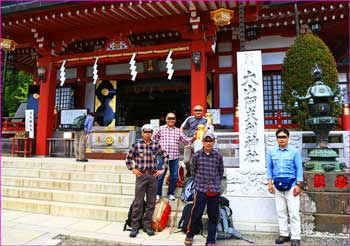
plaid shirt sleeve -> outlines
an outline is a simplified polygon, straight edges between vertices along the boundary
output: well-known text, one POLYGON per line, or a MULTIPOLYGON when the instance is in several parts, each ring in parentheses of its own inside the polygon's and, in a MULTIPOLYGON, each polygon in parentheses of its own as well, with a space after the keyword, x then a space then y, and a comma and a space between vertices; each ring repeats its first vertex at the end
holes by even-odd
POLYGON ((126 165, 129 170, 131 170, 135 167, 133 161, 135 154, 137 146, 135 142, 130 149, 126 157, 126 165))
POLYGON ((192 139, 191 137, 187 137, 184 133, 180 131, 180 141, 184 143, 186 145, 188 145, 192 143, 192 139))

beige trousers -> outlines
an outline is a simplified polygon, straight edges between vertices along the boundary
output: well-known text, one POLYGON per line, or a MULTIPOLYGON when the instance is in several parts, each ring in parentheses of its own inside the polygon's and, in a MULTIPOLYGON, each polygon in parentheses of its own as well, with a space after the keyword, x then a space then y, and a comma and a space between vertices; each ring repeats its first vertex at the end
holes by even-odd
POLYGON ((294 197, 293 193, 294 187, 293 187, 288 191, 283 192, 275 189, 275 203, 278 217, 279 229, 281 236, 289 236, 288 217, 289 215, 290 225, 291 239, 300 240, 301 238, 301 224, 299 212, 300 206, 300 195, 294 197))
POLYGON ((85 149, 86 147, 85 134, 84 130, 79 130, 81 131, 76 131, 74 135, 75 135, 74 145, 75 157, 78 160, 84 160, 85 158, 85 149))

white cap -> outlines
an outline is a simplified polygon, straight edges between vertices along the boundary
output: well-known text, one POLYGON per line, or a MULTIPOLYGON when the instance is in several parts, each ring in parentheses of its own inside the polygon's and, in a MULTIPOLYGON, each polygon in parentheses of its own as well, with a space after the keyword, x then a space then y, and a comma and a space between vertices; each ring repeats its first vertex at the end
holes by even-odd
POLYGON ((150 124, 146 124, 142 126, 141 131, 143 132, 145 130, 152 130, 153 132, 153 126, 150 124))

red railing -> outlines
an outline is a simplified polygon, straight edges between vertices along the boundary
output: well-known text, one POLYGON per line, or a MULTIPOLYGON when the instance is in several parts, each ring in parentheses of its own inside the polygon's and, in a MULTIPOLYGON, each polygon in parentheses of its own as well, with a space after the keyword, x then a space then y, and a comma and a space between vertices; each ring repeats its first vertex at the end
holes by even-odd
POLYGON ((282 127, 290 129, 293 129, 298 128, 298 124, 290 123, 286 123, 283 121, 291 121, 292 119, 292 117, 291 116, 283 115, 282 111, 277 111, 277 114, 273 116, 265 116, 264 118, 265 120, 265 129, 276 129, 282 127), (268 121, 269 120, 275 122, 271 124, 267 124, 266 121, 268 121))
POLYGON ((14 136, 16 132, 24 132, 25 130, 25 125, 24 118, 7 117, 3 117, 2 120, 2 137, 5 138, 9 138, 14 136))

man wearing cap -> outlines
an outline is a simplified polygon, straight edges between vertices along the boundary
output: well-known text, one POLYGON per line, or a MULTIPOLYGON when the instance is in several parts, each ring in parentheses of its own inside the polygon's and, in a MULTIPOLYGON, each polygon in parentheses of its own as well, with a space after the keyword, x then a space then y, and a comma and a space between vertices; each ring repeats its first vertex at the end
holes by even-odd
MULTIPOLYGON (((159 127, 155 131, 152 137, 152 140, 159 141, 160 145, 165 149, 169 156, 170 177, 170 181, 168 189, 168 196, 169 200, 175 200, 174 192, 176 187, 176 183, 178 179, 178 174, 179 154, 180 156, 179 149, 179 143, 182 142, 185 144, 191 144, 193 138, 187 138, 184 134, 179 128, 175 127, 176 120, 176 116, 173 112, 169 112, 166 116, 166 124, 159 127)), ((158 185, 157 200, 161 198, 162 194, 162 190, 165 173, 159 177, 158 181, 158 185)), ((159 166, 162 166, 162 159, 159 159, 159 166)))
POLYGON ((143 230, 145 232, 150 236, 154 235, 151 225, 152 221, 152 217, 155 207, 157 191, 157 181, 159 176, 163 174, 168 165, 168 156, 165 150, 160 145, 160 144, 151 140, 153 129, 152 125, 148 124, 142 126, 141 130, 142 138, 134 143, 130 149, 126 158, 126 167, 136 175, 135 195, 134 204, 132 209, 131 224, 132 229, 129 237, 136 237, 140 226, 139 222, 142 216, 143 206, 145 194, 146 194, 146 205, 144 215, 142 222, 143 230), (164 159, 163 169, 159 170, 157 168, 157 158, 160 157, 164 159))
MULTIPOLYGON (((203 116, 203 108, 201 105, 197 105, 193 108, 194 114, 195 115, 187 117, 180 127, 180 129, 183 133, 185 129, 186 131, 185 133, 187 137, 194 137, 197 130, 198 125, 204 125, 205 127, 204 131, 206 132, 208 128, 208 120, 204 117, 203 116)), ((187 172, 186 176, 190 177, 190 169, 191 171, 190 164, 191 156, 193 152, 194 148, 193 144, 185 146, 184 151, 184 162, 186 166, 187 172)))
POLYGON ((186 235, 185 244, 186 246, 192 245, 196 229, 198 227, 206 205, 207 205, 207 212, 209 220, 208 223, 208 234, 206 242, 206 245, 215 245, 216 241, 216 231, 219 215, 219 204, 220 186, 224 171, 223 159, 220 153, 213 149, 215 137, 212 133, 205 133, 202 139, 203 148, 195 153, 192 158, 191 169, 191 174, 193 178, 195 191, 193 207, 191 211, 190 220, 186 235))

